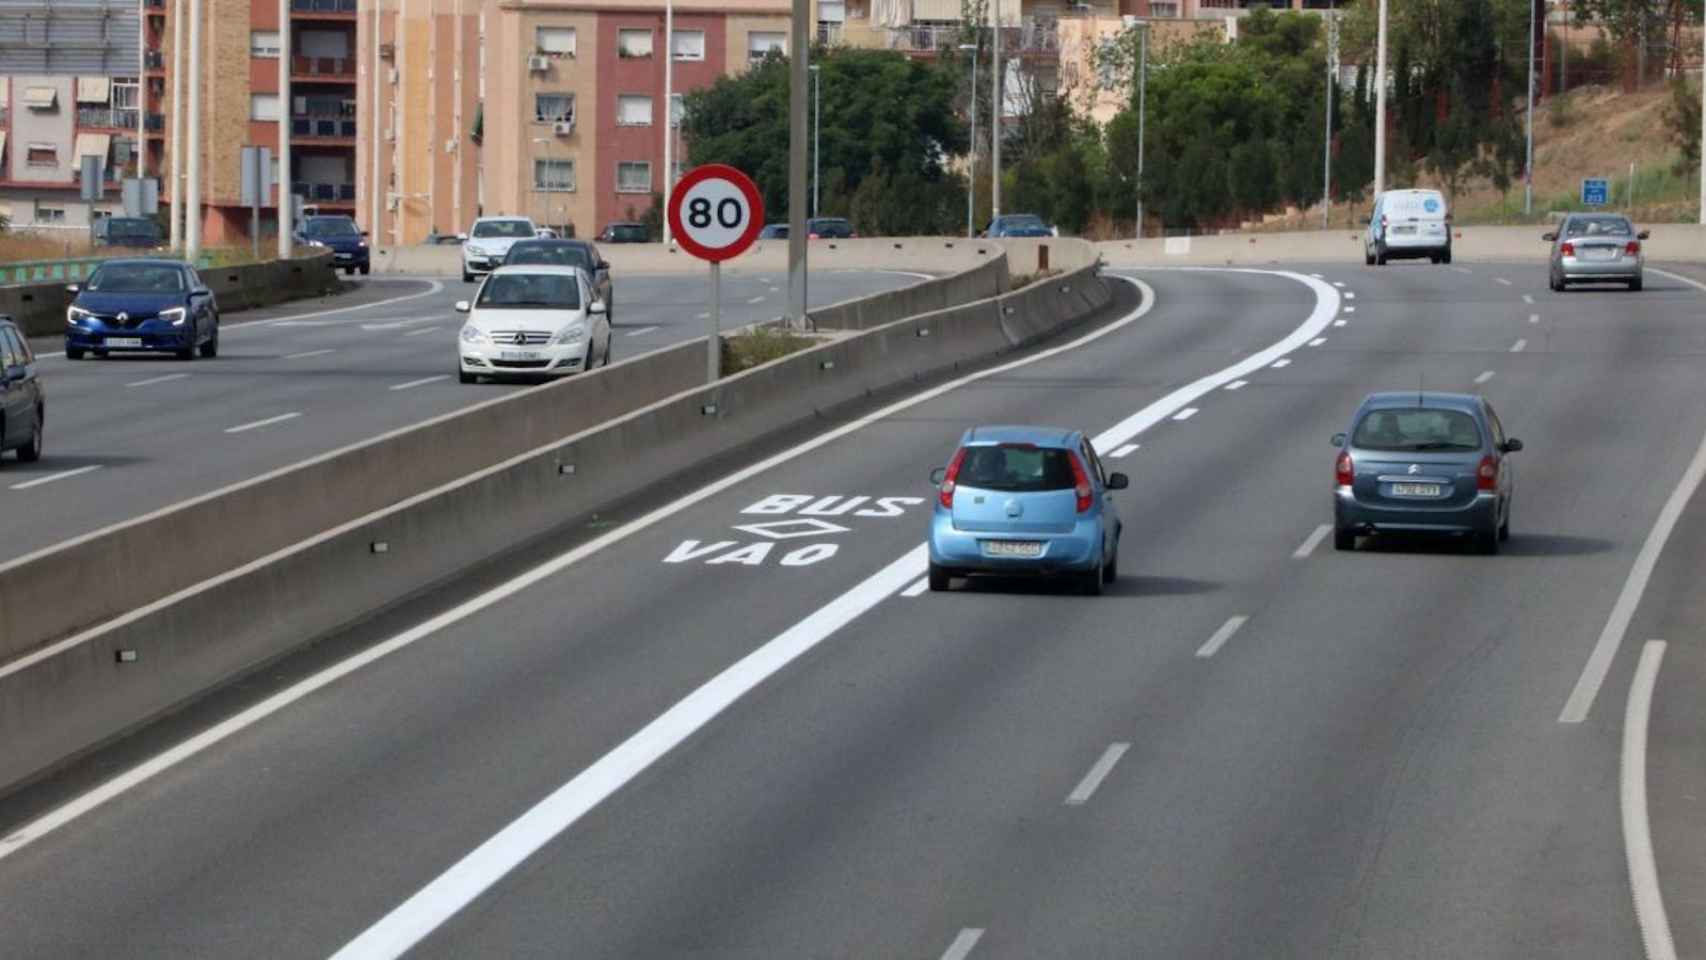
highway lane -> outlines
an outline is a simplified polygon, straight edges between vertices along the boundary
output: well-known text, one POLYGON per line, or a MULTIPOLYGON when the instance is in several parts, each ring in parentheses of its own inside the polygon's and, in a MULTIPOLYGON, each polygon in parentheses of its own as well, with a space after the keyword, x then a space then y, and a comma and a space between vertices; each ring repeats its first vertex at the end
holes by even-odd
MULTIPOLYGON (((17 556, 286 465, 526 387, 523 383, 462 385, 455 378, 455 338, 462 322, 451 305, 472 296, 474 286, 449 282, 391 281, 358 283, 359 293, 287 308, 230 315, 218 359, 181 362, 169 357, 141 356, 74 362, 46 356, 42 378, 48 396, 48 445, 41 462, 25 465, 9 459, 0 467, 0 560, 17 556)), ((707 282, 703 276, 638 276, 617 278, 612 347, 614 362, 705 335, 707 282)), ((770 318, 785 312, 785 276, 754 273, 725 279, 723 322, 726 328, 770 318)), ((813 304, 829 303, 919 282, 908 273, 823 273, 814 275, 810 291, 813 304)))
MULTIPOLYGON (((1162 419, 1108 466, 1131 473, 1122 583, 1095 601, 1044 586, 1000 583, 944 595, 889 593, 540 849, 421 944, 420 955, 937 956, 969 940, 981 956, 1361 956, 1639 956, 1617 816, 1618 745, 1634 656, 1623 650, 1584 725, 1556 722, 1646 532, 1704 434, 1697 291, 1657 282, 1642 297, 1594 292, 1533 296, 1475 265, 1469 278, 1434 269, 1319 269, 1344 291, 1345 327, 1195 401, 1189 420, 1162 419), (1491 559, 1419 543, 1338 555, 1312 535, 1328 519, 1332 434, 1365 391, 1414 382, 1461 390, 1483 381, 1524 450, 1511 549, 1491 559)), ((830 604, 920 542, 924 505, 874 499, 811 519, 849 528, 778 540, 738 527, 803 519, 776 494, 928 498, 924 477, 967 423, 1043 419, 1102 430, 1291 333, 1315 304, 1296 281, 1249 274, 1151 273, 1157 309, 1091 345, 969 384, 741 482, 325 689, 0 862, 0 937, 39 955, 267 952, 326 956, 726 666, 830 604), (785 567, 782 556, 818 542, 838 547, 826 560, 785 567)), ((1683 751, 1699 688, 1660 685, 1661 745, 1683 751)), ((1670 636, 1699 629, 1699 615, 1683 610, 1670 636)))

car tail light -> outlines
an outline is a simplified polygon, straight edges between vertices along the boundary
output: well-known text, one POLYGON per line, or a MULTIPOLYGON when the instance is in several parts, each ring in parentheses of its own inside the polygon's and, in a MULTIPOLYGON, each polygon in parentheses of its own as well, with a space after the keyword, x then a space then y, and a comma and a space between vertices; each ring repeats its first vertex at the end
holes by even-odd
POLYGON ((1496 491, 1499 473, 1499 462, 1490 454, 1482 458, 1477 471, 1477 489, 1481 491, 1496 491))
POLYGON ((1093 491, 1086 471, 1077 453, 1069 453, 1069 459, 1072 467, 1074 478, 1074 489, 1076 496, 1076 512, 1085 513, 1091 508, 1093 491))
POLYGON ((1575 249, 1573 243, 1569 242, 1564 242, 1560 248, 1560 254, 1563 256, 1575 256, 1575 249))
POLYGON ((952 509, 953 504, 953 495, 956 487, 957 477, 967 453, 967 449, 963 447, 958 450, 946 469, 943 481, 939 490, 939 501, 943 507, 952 509))
POLYGON ((1383 214, 1380 220, 1380 226, 1383 232, 1387 229, 1389 221, 1387 216, 1383 214))
POLYGON ((1336 484, 1345 487, 1353 485, 1354 477, 1353 460, 1348 451, 1341 451, 1338 455, 1335 467, 1336 484))
POLYGON ((815 232, 808 232, 808 239, 819 239, 820 235, 815 232))
POLYGON ((1631 241, 1626 244, 1625 253, 1629 255, 1638 255, 1641 249, 1639 241, 1631 241))

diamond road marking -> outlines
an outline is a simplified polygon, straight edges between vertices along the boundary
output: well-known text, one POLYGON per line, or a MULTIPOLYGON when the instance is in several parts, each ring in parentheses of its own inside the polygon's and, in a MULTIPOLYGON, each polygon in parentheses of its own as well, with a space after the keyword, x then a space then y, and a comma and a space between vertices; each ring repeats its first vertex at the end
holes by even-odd
POLYGON ((736 526, 735 530, 779 540, 844 532, 848 532, 850 528, 816 519, 794 519, 736 526))

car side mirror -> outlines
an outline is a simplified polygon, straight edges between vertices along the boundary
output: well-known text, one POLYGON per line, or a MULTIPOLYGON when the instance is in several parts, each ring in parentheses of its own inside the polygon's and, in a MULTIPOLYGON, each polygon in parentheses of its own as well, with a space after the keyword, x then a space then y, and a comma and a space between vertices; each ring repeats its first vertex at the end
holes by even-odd
POLYGON ((597 315, 602 315, 607 313, 607 306, 602 300, 594 300, 590 305, 590 313, 597 315))
POLYGON ((937 467, 931 471, 929 476, 931 484, 939 487, 945 479, 946 467, 937 467))
POLYGON ((1650 231, 1642 230, 1637 235, 1637 239, 1642 240, 1649 239, 1651 235, 1650 231))
POLYGON ((65 288, 68 293, 75 294, 80 293, 80 285, 75 283, 66 284, 65 288))
POLYGON ((455 302, 453 310, 458 313, 469 313, 471 309, 470 303, 464 300, 455 302))
POLYGON ((1337 448, 1341 448, 1345 445, 1346 439, 1346 435, 1343 433, 1336 433, 1331 438, 1331 445, 1337 448))
POLYGON ((370 236, 370 232, 366 230, 360 231, 360 236, 364 238, 368 238, 370 236))
POLYGON ((1557 238, 1557 234, 1554 232, 1547 232, 1542 235, 1542 240, 1549 242, 1554 242, 1557 238))
POLYGON ((1110 490, 1120 490, 1128 488, 1129 484, 1129 479, 1127 475, 1119 472, 1108 474, 1106 487, 1110 490))
POLYGON ((598 269, 603 270, 608 270, 611 265, 608 261, 604 260, 600 260, 598 264, 598 269))
POLYGON ((1370 225, 1374 222, 1372 216, 1366 216, 1363 221, 1365 225, 1370 225))
POLYGON ((1523 448, 1522 440, 1510 437, 1502 447, 1502 452, 1509 453, 1520 452, 1523 448))

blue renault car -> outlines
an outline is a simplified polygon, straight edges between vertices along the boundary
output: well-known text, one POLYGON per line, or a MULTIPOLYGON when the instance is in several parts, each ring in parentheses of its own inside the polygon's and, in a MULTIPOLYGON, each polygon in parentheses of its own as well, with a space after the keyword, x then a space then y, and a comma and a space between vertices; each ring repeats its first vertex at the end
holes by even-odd
POLYGON ((1353 415, 1349 432, 1333 435, 1333 445, 1341 448, 1335 463, 1334 538, 1336 550, 1354 550, 1359 535, 1390 533, 1445 535, 1470 539, 1480 552, 1493 555, 1509 536, 1514 477, 1508 455, 1524 449, 1521 441, 1508 436, 1491 404, 1477 395, 1409 391, 1371 394, 1353 415))
POLYGON ((65 353, 68 360, 82 360, 87 353, 102 357, 114 352, 169 352, 184 360, 217 356, 219 343, 219 313, 215 298, 193 267, 184 262, 164 259, 118 259, 99 265, 84 284, 69 284, 67 290, 76 296, 67 309, 65 353))
POLYGON ((352 218, 342 215, 318 215, 305 218, 296 234, 297 242, 305 245, 329 248, 333 254, 333 265, 347 274, 369 274, 371 267, 370 250, 366 232, 360 230, 352 218))
POLYGON ((1089 439, 1081 432, 1036 427, 986 426, 967 430, 947 467, 934 470, 931 479, 938 489, 929 538, 929 588, 934 591, 948 590, 952 577, 1045 575, 1071 578, 1085 594, 1096 595, 1117 576, 1119 538, 1123 527, 1111 492, 1128 487, 1128 478, 1122 473, 1107 474, 1089 439))

